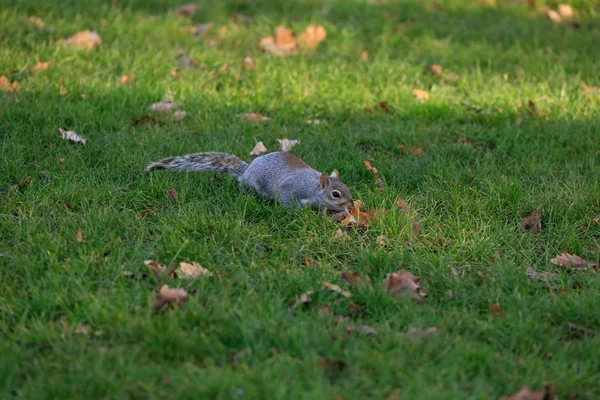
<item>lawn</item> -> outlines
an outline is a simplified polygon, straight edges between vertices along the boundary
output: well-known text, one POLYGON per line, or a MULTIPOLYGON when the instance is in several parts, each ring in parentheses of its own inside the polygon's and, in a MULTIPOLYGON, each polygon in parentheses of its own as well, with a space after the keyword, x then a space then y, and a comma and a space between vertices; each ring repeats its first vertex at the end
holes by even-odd
POLYGON ((0 75, 6 77, 0 98, 0 399, 366 399, 495 399, 516 393, 523 384, 540 391, 548 381, 561 399, 600 399, 600 271, 574 271, 549 261, 565 251, 597 263, 600 259, 600 90, 600 22, 598 1, 573 0, 574 16, 555 23, 546 15, 557 3, 517 1, 334 1, 201 1, 192 17, 172 14, 184 1, 135 0, 87 1, 4 0, 0 9, 0 75), (277 151, 279 138, 301 139, 292 152, 320 171, 336 170, 365 208, 385 210, 367 228, 346 230, 321 211, 287 208, 239 190, 235 179, 212 173, 141 172, 147 163, 169 156, 202 151, 223 151, 251 160, 249 153, 258 141, 277 151), (314 49, 282 57, 263 52, 258 42, 281 24, 300 34, 310 23, 324 26, 328 37, 314 49), (427 298, 421 303, 385 292, 386 275, 401 268, 419 277, 427 298), (193 279, 153 272, 143 261, 152 259, 169 269, 181 262, 198 262, 214 274, 193 279), (60 40, 86 29, 95 29, 103 43, 91 51, 71 48, 60 40), (187 301, 156 310, 154 297, 163 285, 187 290, 187 301), (149 111, 148 106, 169 97, 187 113, 183 119, 149 111), (537 234, 523 232, 521 220, 540 208, 543 229, 537 234), (88 140, 84 145, 62 140, 58 128, 72 130, 88 140), (363 162, 369 156, 385 186, 379 189, 363 162), (357 272, 364 284, 349 285, 341 278, 344 271, 357 272), (210 30, 195 36, 187 27, 211 21, 210 30), (261 113, 271 119, 255 123, 242 118, 245 113, 261 113), (323 286, 323 281, 340 286, 350 297, 323 286), (193 58, 202 68, 188 67, 181 53, 193 58), (441 65, 442 75, 427 71, 428 65, 441 65), (427 100, 415 97, 414 88, 427 92, 427 100), (121 76, 133 74, 136 79, 121 85, 121 76), (312 289, 309 303, 295 302, 312 289), (526 271, 553 275, 532 277, 526 271), (248 55, 256 66, 243 65, 248 55), (316 118, 328 124, 307 124, 316 118), (395 205, 400 197, 409 207, 395 205))

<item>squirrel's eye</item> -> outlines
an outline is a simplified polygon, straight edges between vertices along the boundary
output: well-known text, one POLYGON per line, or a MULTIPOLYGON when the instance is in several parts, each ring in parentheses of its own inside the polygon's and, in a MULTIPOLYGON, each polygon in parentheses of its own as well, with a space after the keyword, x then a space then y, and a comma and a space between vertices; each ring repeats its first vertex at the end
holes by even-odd
POLYGON ((339 198, 341 195, 342 194, 338 191, 332 191, 332 196, 335 198, 339 198))

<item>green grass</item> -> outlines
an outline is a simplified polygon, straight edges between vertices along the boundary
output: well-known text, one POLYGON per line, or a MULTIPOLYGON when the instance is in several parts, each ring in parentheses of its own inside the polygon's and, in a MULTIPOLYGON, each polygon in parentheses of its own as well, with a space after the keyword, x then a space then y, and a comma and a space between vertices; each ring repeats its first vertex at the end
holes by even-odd
POLYGON ((291 399, 382 399, 493 399, 516 392, 523 383, 537 389, 550 380, 562 399, 600 399, 600 339, 569 330, 569 322, 600 330, 600 281, 597 271, 568 274, 548 261, 563 250, 599 261, 600 226, 593 218, 600 213, 600 98, 578 90, 580 85, 600 86, 598 47, 600 7, 596 1, 573 1, 577 25, 551 23, 541 9, 506 0, 491 8, 474 1, 205 1, 193 18, 176 18, 169 13, 182 1, 80 1, 4 0, 0 9, 0 74, 22 85, 16 96, 0 92, 0 399, 100 398, 121 399, 211 398, 291 399), (338 226, 321 213, 306 209, 291 210, 240 191, 232 179, 212 174, 140 173, 146 163, 168 156, 200 151, 226 151, 246 158, 257 140, 273 151, 282 136, 303 141, 293 152, 319 170, 338 169, 343 180, 368 207, 392 210, 366 232, 350 231, 347 241, 333 239, 338 226), (323 24, 329 37, 314 51, 283 59, 263 54, 257 43, 280 23, 299 31, 310 23, 323 24), (429 297, 423 305, 390 297, 378 286, 388 272, 403 268, 419 276, 429 297), (197 260, 216 275, 191 282, 152 277, 143 262, 150 258, 165 264, 197 260), (346 287, 339 274, 346 269, 371 277, 372 288, 353 289, 349 299, 329 291, 317 292, 304 308, 289 309, 302 293, 327 281, 346 287), (147 107, 169 93, 189 115, 181 122, 162 117, 160 123, 137 126, 131 121, 149 114, 147 107), (187 304, 154 315, 151 297, 164 283, 190 291, 187 304), (90 53, 66 48, 57 41, 87 27, 97 29, 103 45, 90 53), (200 61, 206 71, 183 71, 176 80, 169 75, 181 50, 200 61), (520 232, 520 219, 541 206, 544 230, 534 237, 520 232), (399 196, 414 205, 421 221, 421 238, 411 238, 412 220, 394 205, 399 196), (387 187, 379 193, 362 161, 371 155, 387 187), (57 127, 75 130, 90 141, 84 147, 60 140, 57 127), (423 73, 424 66, 436 63, 459 76, 451 82, 423 73), (533 281, 525 275, 527 267, 560 274, 555 282, 533 281), (194 37, 179 28, 210 21, 216 24, 204 37, 194 37), (419 340, 403 334, 412 328, 438 327, 439 335, 419 340), (336 373, 318 367, 319 357, 343 361, 348 367, 336 373), (257 124, 241 121, 238 113, 261 112, 273 120, 257 124), (395 112, 368 114, 362 107, 387 100, 395 112), (373 326, 377 334, 345 333, 349 324, 373 326), (421 147, 425 153, 417 158, 402 152, 398 145, 421 147), (42 30, 24 22, 29 15, 40 16, 47 24, 42 30), (254 58, 259 67, 247 71, 240 64, 246 54, 254 58), (410 92, 416 88, 429 91, 429 101, 417 101, 410 92), (527 100, 535 101, 542 116, 535 119, 528 114, 527 100), (36 57, 50 63, 48 71, 32 72, 36 57), (134 84, 119 86, 120 75, 136 73, 134 84), (493 302, 506 312, 503 318, 487 313, 493 302), (327 119, 326 126, 306 125, 305 119, 327 119), (474 144, 454 143, 453 137, 473 138, 474 144), (178 191, 176 201, 163 195, 169 188, 178 191), (92 327, 88 335, 75 332, 81 324, 92 327), (75 229, 81 229, 86 243, 77 243, 75 229), (378 235, 387 235, 387 247, 377 244, 378 235), (367 62, 359 60, 362 50, 370 54, 367 62), (18 186, 27 175, 32 182, 18 186))

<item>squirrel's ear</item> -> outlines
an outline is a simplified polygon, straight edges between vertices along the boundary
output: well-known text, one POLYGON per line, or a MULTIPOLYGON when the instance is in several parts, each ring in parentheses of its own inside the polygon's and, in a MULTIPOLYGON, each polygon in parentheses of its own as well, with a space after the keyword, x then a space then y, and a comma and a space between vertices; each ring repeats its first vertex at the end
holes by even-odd
POLYGON ((330 175, 329 177, 336 178, 336 179, 339 178, 339 174, 337 170, 338 169, 334 169, 330 175))
POLYGON ((326 173, 322 173, 320 177, 320 183, 321 189, 325 188, 330 182, 329 178, 326 173))

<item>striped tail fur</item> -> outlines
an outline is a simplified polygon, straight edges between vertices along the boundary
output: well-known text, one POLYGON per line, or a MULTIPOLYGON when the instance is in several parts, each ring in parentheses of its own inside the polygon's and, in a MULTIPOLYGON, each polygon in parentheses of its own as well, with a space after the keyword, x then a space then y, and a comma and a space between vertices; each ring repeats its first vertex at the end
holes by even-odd
POLYGON ((234 177, 238 177, 242 175, 249 165, 235 156, 224 153, 212 152, 206 152, 204 153, 195 153, 182 156, 166 158, 158 162, 151 163, 143 170, 146 172, 157 170, 165 170, 188 171, 186 172, 207 170, 226 173, 234 177))

